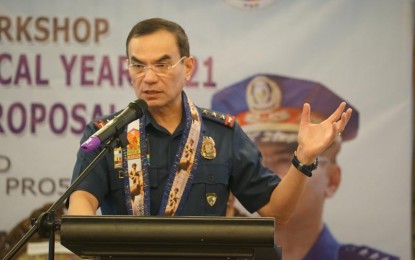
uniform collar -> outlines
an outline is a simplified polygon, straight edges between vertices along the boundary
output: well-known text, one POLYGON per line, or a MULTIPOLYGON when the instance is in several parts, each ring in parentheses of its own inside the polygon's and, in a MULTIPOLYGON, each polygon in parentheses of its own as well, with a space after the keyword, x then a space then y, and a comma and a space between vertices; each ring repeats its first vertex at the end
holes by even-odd
POLYGON ((335 238, 334 238, 326 225, 324 225, 322 230, 316 242, 304 258, 304 260, 321 259, 337 259, 338 253, 340 246, 340 245, 335 238))
MULTIPOLYGON (((168 134, 170 135, 170 133, 164 128, 157 123, 151 115, 147 112, 146 111, 145 118, 145 125, 146 129, 149 129, 149 127, 163 133, 168 134)), ((182 133, 184 130, 186 124, 186 120, 184 115, 182 115, 181 121, 179 125, 176 129, 174 133, 172 135, 176 135, 182 133)))

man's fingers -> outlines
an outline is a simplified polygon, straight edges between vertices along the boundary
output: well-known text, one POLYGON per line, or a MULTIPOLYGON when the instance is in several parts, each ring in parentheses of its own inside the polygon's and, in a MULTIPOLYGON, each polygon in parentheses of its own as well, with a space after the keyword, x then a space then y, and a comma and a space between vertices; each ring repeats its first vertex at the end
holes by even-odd
POLYGON ((304 103, 302 112, 302 116, 301 120, 302 124, 310 124, 310 105, 308 103, 304 103))
POLYGON ((334 123, 338 121, 339 119, 341 120, 342 115, 346 106, 346 102, 341 102, 341 103, 337 109, 333 112, 328 119, 330 121, 334 123))
POLYGON ((336 132, 339 134, 344 131, 345 128, 351 117, 352 111, 351 107, 344 112, 341 114, 340 121, 339 119, 336 123, 335 121, 336 127, 336 132))

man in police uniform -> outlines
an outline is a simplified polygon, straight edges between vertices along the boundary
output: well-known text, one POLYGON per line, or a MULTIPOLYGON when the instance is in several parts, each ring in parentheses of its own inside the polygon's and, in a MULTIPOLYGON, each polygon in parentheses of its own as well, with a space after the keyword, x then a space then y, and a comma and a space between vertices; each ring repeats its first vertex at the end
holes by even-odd
MULTIPOLYGON (((346 108, 345 102, 339 102, 327 119, 318 124, 310 122, 311 106, 305 103, 301 117, 300 141, 293 157, 293 164, 287 171, 284 181, 261 164, 261 160, 257 147, 246 135, 232 117, 197 108, 182 90, 186 80, 190 79, 195 67, 195 60, 190 54, 188 39, 183 29, 177 23, 157 18, 140 21, 131 30, 126 42, 129 72, 136 97, 145 101, 149 107, 143 117, 128 124, 123 135, 140 142, 135 146, 123 147, 115 153, 106 156, 84 180, 70 196, 68 214, 77 215, 94 215, 99 207, 103 214, 122 215, 126 214, 143 215, 166 215, 173 216, 182 215, 225 216, 228 195, 231 190, 242 204, 252 212, 256 211, 263 216, 275 217, 277 223, 286 223, 290 217, 306 184, 316 165, 316 157, 333 143, 336 137, 344 131, 353 111, 346 108), (130 198, 128 175, 129 168, 133 163, 137 163, 137 170, 141 171, 144 185, 143 194, 132 202, 130 198), (180 168, 180 160, 186 158, 190 164, 180 168), (176 198, 174 205, 168 206, 169 199, 173 194, 176 198)), ((80 149, 77 155, 77 160, 73 174, 74 180, 93 159, 99 151, 87 153, 80 149)), ((85 130, 81 144, 97 131, 101 123, 90 123, 85 130)), ((115 116, 111 115, 97 121, 102 122, 115 116)))
MULTIPOLYGON (((255 75, 221 90, 215 94, 212 100, 212 109, 235 115, 242 128, 258 146, 263 156, 263 163, 282 178, 291 164, 291 156, 297 146, 297 138, 301 115, 302 104, 307 102, 314 108, 311 114, 311 120, 317 123, 322 121, 341 100, 337 95, 319 83, 273 75, 255 75)), ((323 221, 323 211, 325 199, 333 197, 341 182, 341 168, 337 162, 337 156, 340 150, 342 142, 351 140, 356 137, 358 128, 358 112, 354 109, 354 113, 342 134, 318 157, 319 165, 313 176, 308 183, 289 223, 276 226, 276 244, 282 247, 282 255, 286 259, 397 259, 397 258, 366 246, 342 245, 336 241, 323 221)), ((249 214, 236 201, 235 211, 249 214)))

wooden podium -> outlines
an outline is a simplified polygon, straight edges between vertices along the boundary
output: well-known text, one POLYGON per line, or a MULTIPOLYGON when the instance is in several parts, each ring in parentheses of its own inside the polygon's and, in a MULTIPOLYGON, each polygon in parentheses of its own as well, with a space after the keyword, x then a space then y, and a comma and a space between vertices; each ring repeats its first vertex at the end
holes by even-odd
POLYGON ((280 259, 274 247, 274 218, 206 217, 147 217, 125 216, 63 216, 61 224, 61 244, 80 257, 108 259, 190 259, 265 260, 280 259))

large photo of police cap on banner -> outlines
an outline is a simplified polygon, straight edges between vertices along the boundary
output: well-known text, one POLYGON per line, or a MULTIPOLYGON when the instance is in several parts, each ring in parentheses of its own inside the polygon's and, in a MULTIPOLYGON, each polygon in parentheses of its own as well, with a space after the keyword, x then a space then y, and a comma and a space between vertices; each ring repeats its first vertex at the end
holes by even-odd
MULTIPOLYGON (((323 121, 340 101, 345 101, 354 111, 348 127, 331 147, 321 155, 319 167, 312 176, 292 219, 286 226, 277 226, 275 242, 283 247, 287 258, 292 251, 311 258, 323 253, 331 255, 394 258, 411 259, 411 153, 412 123, 411 75, 413 27, 413 0, 323 1, 278 0, 152 1, 60 1, 42 0, 31 3, 0 0, 0 203, 6 208, 1 214, 2 248, 9 248, 26 228, 32 213, 55 201, 69 186, 84 127, 96 118, 121 110, 136 99, 126 65, 125 41, 132 26, 142 19, 160 17, 177 22, 185 29, 190 41, 190 51, 196 62, 196 68, 183 89, 197 106, 234 116, 251 139, 255 141, 263 154, 263 163, 279 174, 288 166, 296 144, 296 132, 303 102, 310 102, 314 122, 323 121), (301 241, 308 245, 300 250, 286 233, 299 234, 292 231, 293 226, 303 231, 301 241)), ((252 215, 238 204, 230 215, 252 215)))

